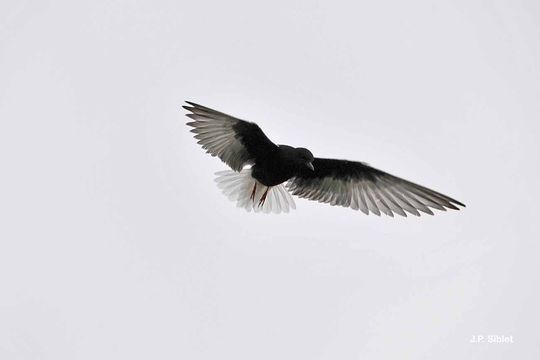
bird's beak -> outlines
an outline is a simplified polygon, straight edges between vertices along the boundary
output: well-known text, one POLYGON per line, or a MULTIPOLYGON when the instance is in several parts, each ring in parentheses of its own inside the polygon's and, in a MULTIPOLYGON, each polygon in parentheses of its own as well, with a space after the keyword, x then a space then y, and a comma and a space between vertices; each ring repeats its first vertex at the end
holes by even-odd
POLYGON ((315 170, 313 164, 310 162, 308 162, 307 165, 307 167, 311 169, 313 172, 315 170))

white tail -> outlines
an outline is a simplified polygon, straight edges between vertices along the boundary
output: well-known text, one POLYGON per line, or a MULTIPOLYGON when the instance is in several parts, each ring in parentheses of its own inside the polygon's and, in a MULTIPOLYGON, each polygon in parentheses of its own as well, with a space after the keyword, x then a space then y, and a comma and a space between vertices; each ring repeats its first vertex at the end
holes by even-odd
POLYGON ((267 187, 259 182, 251 176, 251 169, 244 169, 240 172, 236 172, 231 170, 216 172, 217 177, 215 180, 218 184, 218 186, 229 199, 236 202, 238 207, 241 207, 249 211, 269 213, 272 212, 277 214, 283 212, 287 213, 291 209, 295 209, 295 204, 292 197, 283 184, 270 187, 265 200, 261 205, 259 205, 267 187), (252 195, 255 184, 257 186, 253 197, 252 195))

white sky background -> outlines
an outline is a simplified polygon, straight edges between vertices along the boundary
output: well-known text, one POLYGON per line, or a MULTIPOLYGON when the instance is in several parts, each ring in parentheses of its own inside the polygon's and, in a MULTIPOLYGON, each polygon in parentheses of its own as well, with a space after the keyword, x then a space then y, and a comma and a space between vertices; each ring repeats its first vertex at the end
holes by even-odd
POLYGON ((0 7, 0 359, 539 359, 538 335, 540 287, 538 216, 540 84, 540 3, 536 1, 469 1, 299 2, 105 1, 1 1, 0 7), (188 99, 258 123, 274 142, 308 147, 315 155, 365 161, 377 167, 442 192, 468 204, 466 210, 412 218, 383 218, 298 199, 296 211, 287 215, 252 214, 236 208, 215 186, 213 173, 227 166, 204 153, 189 133, 181 103, 188 99), (514 344, 470 344, 471 335, 513 335, 514 344))

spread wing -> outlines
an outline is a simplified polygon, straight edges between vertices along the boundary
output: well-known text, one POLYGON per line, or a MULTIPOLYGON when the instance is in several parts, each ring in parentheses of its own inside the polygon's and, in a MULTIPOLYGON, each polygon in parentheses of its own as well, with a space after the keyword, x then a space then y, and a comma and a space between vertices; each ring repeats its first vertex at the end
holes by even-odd
POLYGON ((393 217, 395 213, 403 216, 407 216, 406 212, 418 216, 420 215, 419 211, 432 215, 434 215, 430 208, 446 211, 446 208, 460 210, 456 205, 465 207, 462 203, 447 196, 429 189, 371 167, 363 163, 343 160, 315 158, 313 162, 314 171, 306 170, 290 180, 287 185, 292 194, 303 198, 360 210, 366 214, 370 212, 378 215, 382 213, 393 217))
POLYGON ((194 128, 190 132, 196 133, 195 137, 204 149, 213 156, 217 156, 235 171, 241 171, 245 165, 254 163, 258 158, 263 157, 279 148, 269 140, 257 124, 245 121, 203 106, 196 104, 192 102, 186 101, 190 106, 182 106, 185 109, 191 112, 185 115, 194 120, 186 124, 194 128))

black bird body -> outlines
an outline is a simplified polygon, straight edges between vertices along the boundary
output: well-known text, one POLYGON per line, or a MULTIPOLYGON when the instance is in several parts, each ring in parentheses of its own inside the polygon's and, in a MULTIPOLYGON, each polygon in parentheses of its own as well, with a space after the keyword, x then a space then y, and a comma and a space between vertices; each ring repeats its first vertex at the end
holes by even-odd
POLYGON ((206 107, 188 101, 189 106, 183 107, 190 112, 187 116, 194 120, 187 123, 192 129, 198 142, 210 155, 218 157, 232 168, 233 172, 221 172, 216 180, 227 196, 248 210, 263 209, 267 212, 282 212, 295 207, 289 192, 303 198, 359 210, 365 213, 407 216, 407 213, 418 216, 422 212, 433 215, 431 208, 445 211, 447 208, 459 210, 458 206, 466 206, 460 202, 440 193, 392 175, 361 162, 333 159, 317 158, 307 149, 275 144, 266 136, 257 124, 239 119, 206 107), (245 165, 252 165, 246 170, 245 165))
POLYGON ((252 167, 252 176, 261 183, 266 186, 275 186, 285 182, 302 172, 305 165, 305 162, 299 153, 299 150, 287 145, 279 145, 275 150, 267 154, 267 156, 262 159, 257 159, 255 163, 252 167))

